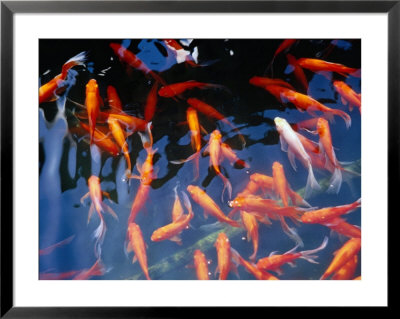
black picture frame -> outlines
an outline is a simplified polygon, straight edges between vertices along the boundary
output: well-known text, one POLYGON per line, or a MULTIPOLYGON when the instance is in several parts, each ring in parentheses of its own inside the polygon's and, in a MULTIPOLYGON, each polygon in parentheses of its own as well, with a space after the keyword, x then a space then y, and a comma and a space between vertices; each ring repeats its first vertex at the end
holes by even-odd
MULTIPOLYGON (((278 1, 273 1, 1 1, 1 193, 1 318, 119 318, 166 317, 171 318, 196 315, 192 310, 181 307, 152 307, 118 307, 67 307, 63 308, 37 307, 31 308, 15 307, 13 301, 13 171, 13 115, 11 111, 13 104, 13 22, 15 13, 112 13, 135 12, 144 13, 148 12, 169 13, 221 13, 225 12, 250 13, 264 12, 271 13, 388 13, 388 19, 388 121, 388 197, 389 211, 394 205, 394 198, 397 194, 397 187, 399 179, 399 145, 400 141, 398 124, 400 99, 400 83, 399 79, 400 67, 400 1, 278 1)), ((214 310, 211 315, 228 315, 227 309, 214 310)), ((306 314, 302 309, 297 315, 306 314)))

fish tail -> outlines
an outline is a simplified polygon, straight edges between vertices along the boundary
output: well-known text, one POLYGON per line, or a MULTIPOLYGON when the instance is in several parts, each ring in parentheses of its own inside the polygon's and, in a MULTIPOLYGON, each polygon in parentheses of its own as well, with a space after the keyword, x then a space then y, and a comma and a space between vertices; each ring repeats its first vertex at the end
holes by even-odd
POLYGON ((351 125, 351 117, 345 112, 341 110, 333 110, 333 114, 337 115, 341 117, 342 117, 345 122, 347 130, 348 129, 349 129, 351 125))
POLYGON ((311 163, 309 163, 308 168, 308 175, 305 193, 305 198, 309 198, 312 192, 312 189, 317 190, 321 189, 321 186, 320 186, 315 178, 312 167, 311 163))
POLYGON ((103 243, 105 236, 105 235, 107 228, 103 217, 100 214, 100 223, 96 230, 94 231, 93 236, 96 240, 95 245, 95 256, 98 258, 100 258, 101 254, 101 247, 103 243))
POLYGON ((89 271, 89 276, 101 276, 105 274, 106 272, 106 270, 100 258, 99 258, 89 271))
POLYGON ((84 61, 85 62, 87 57, 86 56, 87 53, 84 51, 69 59, 63 66, 62 69, 62 77, 65 77, 67 74, 68 70, 75 66, 80 65, 84 65, 84 61))
POLYGON ((287 235, 296 243, 296 247, 303 247, 304 245, 303 241, 294 228, 290 228, 287 224, 283 216, 279 216, 282 228, 286 235, 287 235))
POLYGON ((342 182, 342 174, 341 170, 337 167, 336 166, 333 174, 330 180, 329 185, 327 192, 329 193, 333 193, 338 194, 340 190, 342 182))
POLYGON ((328 242, 328 237, 325 237, 321 245, 315 249, 311 250, 304 251, 300 252, 302 256, 299 258, 302 258, 306 260, 311 263, 317 264, 319 263, 314 260, 319 256, 316 256, 312 255, 324 249, 326 246, 328 242))
POLYGON ((232 196, 232 186, 229 180, 229 179, 222 175, 222 173, 218 173, 218 174, 221 178, 224 184, 224 186, 221 197, 221 201, 223 202, 223 199, 225 190, 226 188, 228 192, 229 200, 230 200, 232 196))

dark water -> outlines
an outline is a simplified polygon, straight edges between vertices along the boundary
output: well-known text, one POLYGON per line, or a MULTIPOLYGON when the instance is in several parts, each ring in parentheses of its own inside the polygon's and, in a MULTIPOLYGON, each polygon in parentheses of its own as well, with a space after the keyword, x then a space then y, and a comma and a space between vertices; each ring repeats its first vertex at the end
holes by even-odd
MULTIPOLYGON (((107 274, 91 279, 145 279, 138 263, 132 264, 133 252, 126 256, 124 252, 124 243, 130 209, 140 183, 136 178, 128 184, 124 179, 126 163, 122 155, 114 157, 102 151, 98 159, 93 158, 86 136, 76 130, 79 122, 73 113, 81 108, 70 101, 85 104, 85 84, 92 78, 98 81, 101 97, 105 98, 108 84, 116 87, 126 113, 142 118, 147 96, 153 83, 152 77, 122 64, 108 45, 112 42, 123 43, 153 70, 158 72, 167 83, 173 83, 193 80, 224 85, 228 90, 220 89, 188 90, 183 94, 183 98, 195 97, 213 106, 238 128, 245 138, 246 146, 242 148, 238 133, 219 121, 211 119, 199 113, 200 123, 208 133, 218 128, 223 136, 223 141, 231 146, 239 157, 249 164, 250 168, 235 168, 225 159, 221 165, 223 174, 232 182, 233 197, 246 187, 250 174, 258 172, 272 177, 272 165, 276 160, 283 165, 288 182, 294 190, 304 189, 308 171, 297 161, 298 170, 294 171, 285 152, 281 150, 278 133, 273 120, 278 115, 292 124, 312 117, 307 112, 301 113, 291 104, 283 105, 264 89, 249 84, 249 78, 263 75, 272 57, 282 40, 194 40, 184 49, 198 53, 197 61, 204 67, 192 67, 185 63, 178 63, 172 51, 160 40, 64 40, 40 40, 39 83, 44 84, 60 73, 62 65, 70 58, 83 51, 88 52, 86 67, 78 66, 73 68, 74 83, 57 101, 42 103, 39 109, 40 135, 40 179, 39 250, 68 238, 72 240, 40 257, 39 273, 62 273, 90 268, 95 262, 93 233, 100 222, 97 214, 87 223, 90 199, 81 204, 79 199, 88 192, 88 178, 93 174, 100 177, 102 190, 109 192, 112 200, 104 199, 119 217, 118 222, 108 214, 104 214, 107 230, 102 248, 101 259, 107 270, 107 274)), ((158 150, 154 157, 154 165, 158 177, 152 182, 149 197, 144 208, 138 214, 134 222, 140 225, 147 246, 148 265, 151 279, 196 280, 195 269, 186 266, 193 264, 193 249, 201 249, 210 262, 209 269, 213 280, 218 258, 214 244, 218 232, 225 231, 232 245, 246 260, 253 252, 252 242, 246 240, 246 231, 225 225, 221 228, 201 227, 216 222, 214 217, 204 218, 202 208, 192 200, 194 215, 190 228, 181 232, 182 246, 170 241, 152 242, 149 238, 155 229, 170 223, 175 187, 184 192, 189 184, 198 185, 210 195, 227 215, 231 210, 227 198, 221 203, 222 181, 209 167, 209 156, 200 156, 200 178, 193 183, 193 162, 175 166, 171 161, 188 157, 193 153, 190 143, 190 132, 185 124, 187 103, 159 96, 152 131, 155 146, 158 150)), ((331 84, 334 79, 346 81, 356 92, 360 92, 360 78, 330 73, 330 78, 305 70, 309 86, 308 94, 329 107, 343 110, 351 116, 352 124, 349 130, 339 116, 330 125, 333 143, 338 161, 355 162, 361 160, 361 117, 358 109, 348 110, 331 84)), ((332 233, 328 227, 321 225, 294 224, 288 220, 289 225, 297 230, 304 243, 302 250, 314 249, 321 244, 325 236, 330 237, 327 247, 318 253, 318 264, 312 264, 303 259, 297 260, 295 268, 285 264, 278 279, 319 279, 333 258, 333 252, 341 247, 349 238, 332 233)), ((288 51, 297 58, 325 56, 325 60, 356 68, 361 68, 361 42, 357 40, 341 40, 330 50, 331 40, 303 40, 296 42, 288 51)), ((283 231, 279 222, 275 220, 270 227, 259 222, 259 247, 257 259, 267 256, 273 251, 282 254, 296 245, 283 231)), ((351 184, 343 183, 339 194, 315 193, 307 201, 313 206, 321 208, 352 203, 361 196, 360 177, 351 178, 351 184)), ((285 54, 280 54, 273 63, 273 76, 291 83, 299 92, 303 92, 285 58, 285 54)), ((146 157, 139 135, 135 133, 127 139, 133 168, 136 162, 143 163, 146 157)), ((361 226, 361 208, 343 218, 351 224, 361 226)), ((314 170, 318 181, 331 178, 329 172, 314 170)), ((255 278, 240 266, 239 275, 242 280, 255 278)), ((203 151, 210 136, 202 134, 203 151)), ((354 278, 362 273, 360 258, 354 278)), ((232 271, 227 279, 238 279, 232 271)), ((316 142, 318 137, 304 133, 316 142)))

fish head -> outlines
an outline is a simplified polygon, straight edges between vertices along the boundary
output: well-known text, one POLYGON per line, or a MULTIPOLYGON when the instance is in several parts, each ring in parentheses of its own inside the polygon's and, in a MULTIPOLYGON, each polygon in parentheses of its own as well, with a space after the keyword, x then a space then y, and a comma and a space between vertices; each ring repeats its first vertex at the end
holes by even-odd
POLYGON ((91 93, 96 93, 98 90, 98 85, 96 80, 94 79, 90 79, 86 85, 86 94, 91 93))
POLYGON ((175 96, 175 92, 168 86, 164 86, 160 88, 158 92, 158 95, 162 97, 171 97, 175 96))

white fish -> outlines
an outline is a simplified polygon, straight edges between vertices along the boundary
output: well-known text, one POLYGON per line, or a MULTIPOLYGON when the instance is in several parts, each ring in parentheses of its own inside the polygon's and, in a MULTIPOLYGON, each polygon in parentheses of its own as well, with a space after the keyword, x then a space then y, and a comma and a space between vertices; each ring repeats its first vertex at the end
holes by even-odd
POLYGON ((291 164, 294 170, 296 170, 295 156, 297 157, 308 170, 308 175, 305 193, 305 198, 307 198, 311 195, 312 189, 317 190, 321 188, 314 176, 310 157, 305 150, 295 131, 291 127, 285 119, 278 117, 277 116, 274 120, 277 129, 280 135, 281 149, 288 153, 288 157, 291 164))

